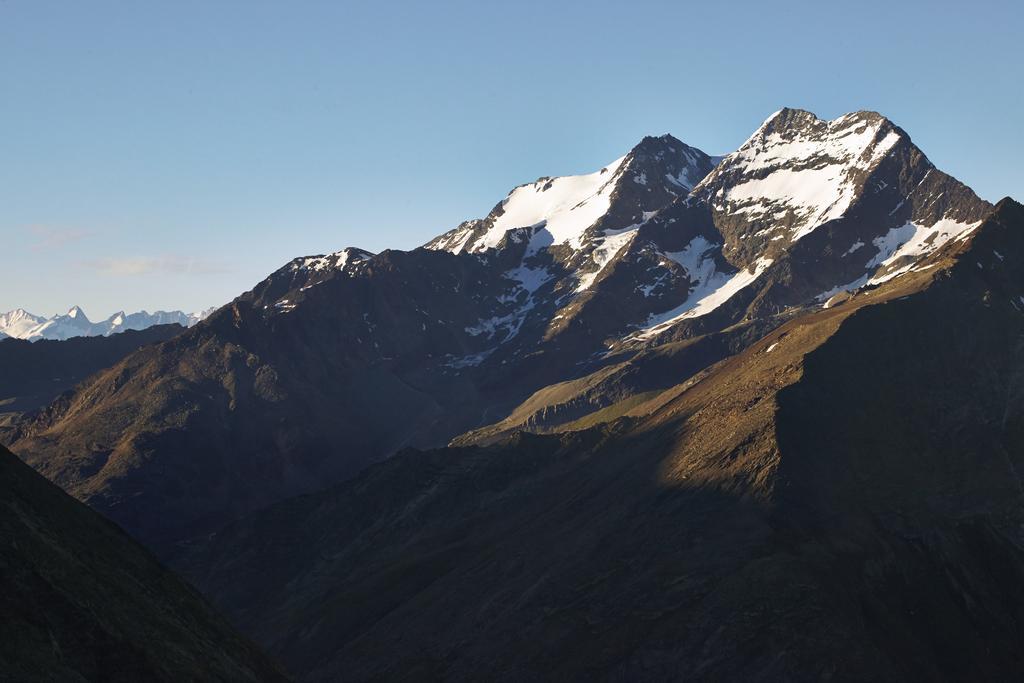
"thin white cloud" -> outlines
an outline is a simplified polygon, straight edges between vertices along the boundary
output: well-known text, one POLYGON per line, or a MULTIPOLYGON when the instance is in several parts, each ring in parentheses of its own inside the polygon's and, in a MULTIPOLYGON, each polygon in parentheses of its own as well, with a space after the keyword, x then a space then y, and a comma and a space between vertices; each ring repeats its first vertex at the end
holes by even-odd
POLYGON ((193 256, 164 255, 155 257, 131 256, 94 259, 84 262, 86 266, 102 274, 117 276, 137 276, 161 273, 166 274, 195 275, 208 275, 225 273, 230 271, 224 264, 193 256))
POLYGON ((79 241, 94 235, 92 231, 73 228, 58 228, 42 225, 35 225, 28 228, 34 240, 29 246, 31 250, 38 251, 57 250, 71 243, 79 241))

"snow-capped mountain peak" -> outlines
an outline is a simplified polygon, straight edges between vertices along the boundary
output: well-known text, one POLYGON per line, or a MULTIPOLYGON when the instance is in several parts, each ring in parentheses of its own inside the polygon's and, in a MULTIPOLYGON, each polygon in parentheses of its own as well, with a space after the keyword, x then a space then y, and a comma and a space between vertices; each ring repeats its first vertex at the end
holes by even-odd
POLYGON ((514 288, 501 296, 502 314, 484 318, 470 329, 508 331, 507 340, 519 334, 527 317, 547 318, 546 337, 574 327, 613 328, 611 309, 632 320, 630 339, 653 339, 687 322, 699 328, 697 320, 730 304, 724 315, 734 315, 761 290, 780 280, 789 283, 756 303, 776 310, 828 299, 832 294, 879 282, 907 271, 945 242, 967 234, 991 208, 960 183, 934 168, 903 130, 876 112, 859 111, 826 121, 804 110, 784 108, 770 116, 734 153, 714 158, 668 135, 644 137, 628 154, 589 174, 543 178, 516 188, 484 218, 467 221, 425 245, 427 249, 498 259, 514 288))
MULTIPOLYGON (((814 268, 800 267, 800 276, 821 286, 818 300, 826 300, 834 294, 882 282, 906 271, 949 240, 967 236, 991 207, 964 185, 935 168, 904 131, 880 114, 862 110, 825 121, 807 111, 785 108, 770 116, 738 150, 726 156, 710 175, 694 188, 690 201, 707 207, 723 239, 723 257, 737 267, 750 268, 768 258, 778 263, 777 268, 791 272, 793 260, 814 264, 814 268)), ((784 304, 796 303, 800 298, 792 294, 784 304)))
POLYGON ((28 331, 47 321, 46 318, 29 313, 22 308, 19 308, 0 315, 0 330, 10 337, 23 338, 28 331))
POLYGON ((596 171, 587 174, 555 177, 542 177, 533 182, 518 186, 483 219, 468 221, 424 245, 429 249, 478 253, 501 246, 516 230, 529 229, 528 255, 550 247, 566 246, 575 251, 586 249, 592 240, 602 241, 608 231, 634 227, 675 198, 686 195, 714 166, 713 158, 667 134, 657 137, 647 136, 629 152, 596 171))
POLYGON ((585 231, 608 211, 614 179, 618 178, 620 167, 627 157, 623 156, 597 171, 589 174, 557 177, 542 177, 534 182, 515 187, 484 221, 472 222, 431 242, 427 248, 451 251, 457 253, 464 251, 477 252, 498 247, 508 232, 517 228, 535 228, 535 234, 539 235, 537 250, 540 241, 547 242, 543 246, 579 241, 585 231))
POLYGON ((694 194, 708 201, 716 211, 746 217, 754 230, 771 230, 767 237, 795 242, 829 221, 842 217, 859 194, 871 173, 902 140, 909 144, 909 138, 888 120, 874 112, 851 113, 830 121, 819 119, 810 112, 786 108, 770 116, 737 151, 725 157, 715 170, 695 189, 694 194))

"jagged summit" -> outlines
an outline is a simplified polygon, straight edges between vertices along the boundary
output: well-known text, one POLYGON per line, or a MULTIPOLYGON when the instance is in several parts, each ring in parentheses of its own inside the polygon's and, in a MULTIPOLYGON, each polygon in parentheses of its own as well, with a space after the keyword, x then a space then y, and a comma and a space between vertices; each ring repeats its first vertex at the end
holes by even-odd
POLYGON ((825 301, 834 295, 886 280, 908 270, 948 240, 966 235, 991 208, 967 187, 935 168, 902 129, 877 112, 860 111, 825 121, 804 110, 783 109, 769 117, 738 150, 726 156, 692 192, 689 203, 706 208, 721 238, 719 256, 738 270, 745 288, 757 280, 742 273, 762 273, 765 283, 749 291, 754 294, 772 286, 771 297, 757 302, 762 310, 779 310, 812 300, 825 301), (786 288, 773 287, 781 278, 786 288))
POLYGON ((585 249, 589 239, 602 237, 605 231, 627 228, 644 220, 645 215, 657 210, 676 197, 683 196, 713 168, 713 158, 667 134, 659 137, 645 137, 625 155, 592 173, 578 176, 542 177, 534 182, 517 187, 484 218, 467 222, 429 242, 425 248, 455 252, 479 252, 498 247, 510 231, 529 228, 530 251, 534 253, 546 248, 565 245, 574 250, 585 249))
POLYGON ((735 236, 738 241, 760 232, 769 241, 785 240, 795 242, 823 224, 841 217, 864 190, 868 180, 888 156, 899 154, 898 144, 910 145, 909 137, 885 118, 873 113, 848 114, 831 121, 824 121, 807 111, 783 109, 772 116, 735 152, 726 156, 716 169, 695 190, 694 195, 707 202, 716 212, 744 218, 753 232, 735 236))
POLYGON ((889 119, 880 113, 872 110, 860 110, 846 113, 831 120, 821 118, 813 112, 799 108, 783 107, 766 118, 756 131, 752 137, 769 135, 775 133, 787 134, 795 129, 810 127, 817 127, 835 125, 853 120, 873 124, 879 124, 883 122, 894 125, 889 119))
POLYGON ((668 133, 658 136, 646 136, 627 155, 628 162, 637 173, 646 173, 654 169, 656 177, 659 171, 669 183, 669 190, 676 195, 677 188, 687 191, 691 190, 715 165, 714 158, 694 147, 689 146, 668 133))

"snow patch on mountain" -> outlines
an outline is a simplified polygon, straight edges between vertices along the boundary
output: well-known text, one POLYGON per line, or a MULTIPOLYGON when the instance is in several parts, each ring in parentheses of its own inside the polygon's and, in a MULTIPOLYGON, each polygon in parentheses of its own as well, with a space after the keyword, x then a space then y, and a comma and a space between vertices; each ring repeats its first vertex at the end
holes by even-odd
POLYGON ((615 231, 611 234, 606 234, 589 255, 596 269, 579 275, 578 281, 575 291, 579 293, 585 291, 595 282, 598 277, 618 254, 632 242, 636 235, 637 229, 633 228, 625 231, 615 231))
POLYGON ((850 247, 847 251, 842 254, 843 258, 844 257, 848 256, 856 251, 861 248, 865 246, 864 242, 860 240, 856 240, 850 247))
POLYGON ((722 305, 738 292, 755 281, 773 261, 766 258, 759 259, 750 270, 746 269, 730 274, 718 270, 714 256, 721 245, 714 244, 699 236, 692 239, 682 251, 664 253, 666 257, 678 264, 686 273, 692 284, 687 299, 680 305, 668 311, 650 316, 645 325, 634 336, 641 339, 647 339, 656 336, 682 320, 706 315, 722 305))
POLYGON ((871 241, 879 252, 865 265, 866 269, 877 265, 883 270, 895 269, 885 274, 884 278, 888 279, 910 268, 914 261, 936 250, 951 239, 964 239, 981 223, 962 223, 951 219, 945 218, 930 226, 919 225, 911 222, 899 227, 890 229, 886 234, 871 241))
POLYGON ((851 282, 834 287, 817 295, 815 300, 827 303, 832 297, 842 292, 853 292, 863 287, 883 283, 907 272, 921 269, 919 265, 922 259, 938 249, 949 241, 966 239, 979 226, 980 222, 966 223, 944 218, 929 227, 911 222, 891 229, 883 235, 871 241, 877 252, 865 264, 865 273, 851 282))
POLYGON ((584 232, 605 214, 610 207, 615 178, 620 166, 627 157, 623 156, 595 173, 583 175, 546 178, 515 188, 501 205, 502 212, 472 250, 479 251, 498 246, 507 231, 517 228, 536 226, 531 244, 532 252, 553 244, 569 243, 575 248, 579 248, 584 232))
POLYGON ((334 269, 344 271, 349 266, 372 258, 374 254, 358 248, 350 247, 330 254, 296 258, 290 265, 292 271, 304 271, 321 272, 334 269))
POLYGON ((470 220, 428 242, 424 248, 461 253, 482 253, 489 249, 501 249, 517 242, 517 231, 530 236, 526 255, 530 256, 550 247, 567 246, 571 257, 582 251, 586 252, 604 237, 593 228, 603 221, 622 221, 617 224, 605 224, 605 228, 620 229, 643 213, 659 210, 675 198, 683 197, 710 172, 718 160, 666 134, 658 137, 645 137, 628 153, 595 172, 589 174, 542 178, 515 188, 484 219, 470 220), (610 211, 617 197, 616 211, 610 211))
POLYGON ((536 307, 535 293, 555 277, 545 267, 531 267, 521 264, 518 268, 507 271, 503 276, 514 283, 511 292, 501 296, 498 301, 503 304, 514 304, 513 309, 506 314, 479 320, 476 324, 465 328, 466 332, 473 336, 485 335, 489 339, 495 339, 497 334, 503 331, 503 335, 495 340, 500 344, 506 342, 516 337, 529 314, 536 307))
POLYGON ((773 261, 767 258, 760 258, 753 265, 753 270, 744 269, 732 275, 715 272, 712 277, 693 290, 685 303, 669 312, 652 317, 639 335, 640 338, 650 338, 664 331, 682 320, 707 315, 725 303, 737 293, 755 281, 773 261))
POLYGON ((522 265, 518 268, 508 271, 504 274, 506 278, 516 281, 521 289, 532 295, 542 286, 554 277, 546 268, 542 267, 534 268, 522 265))

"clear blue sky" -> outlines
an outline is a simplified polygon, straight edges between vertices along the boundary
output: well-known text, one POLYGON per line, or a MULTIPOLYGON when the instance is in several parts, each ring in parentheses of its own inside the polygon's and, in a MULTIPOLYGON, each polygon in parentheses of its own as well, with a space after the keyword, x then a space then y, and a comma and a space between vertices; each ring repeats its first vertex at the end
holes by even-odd
POLYGON ((1024 13, 1015 2, 582 2, 171 2, 0 0, 0 311, 20 306, 47 315, 79 303, 94 320, 120 309, 199 308, 226 302, 293 256, 333 251, 345 246, 411 248, 467 218, 484 215, 513 186, 539 176, 592 171, 631 148, 644 134, 670 133, 712 154, 733 150, 772 112, 783 106, 802 107, 829 118, 858 108, 879 110, 905 128, 935 163, 991 199, 1024 195, 1024 54, 1019 33, 1024 13))

